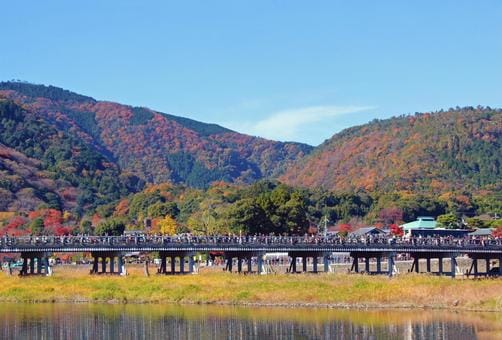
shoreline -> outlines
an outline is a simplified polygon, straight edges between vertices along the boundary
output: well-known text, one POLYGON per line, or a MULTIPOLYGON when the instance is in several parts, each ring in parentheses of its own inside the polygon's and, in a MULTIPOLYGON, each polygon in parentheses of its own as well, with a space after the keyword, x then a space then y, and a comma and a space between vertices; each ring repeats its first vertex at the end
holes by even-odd
POLYGON ((391 304, 384 305, 362 304, 335 304, 313 303, 303 303, 299 302, 283 303, 230 302, 226 301, 208 302, 186 302, 152 301, 119 301, 114 299, 108 300, 73 300, 69 299, 61 300, 14 300, 6 298, 0 298, 0 304, 3 303, 23 304, 27 303, 32 304, 66 304, 89 305, 95 304, 98 305, 153 305, 157 306, 161 305, 176 306, 219 306, 232 307, 255 308, 273 308, 296 309, 357 310, 361 311, 380 310, 401 310, 410 311, 415 310, 428 311, 470 312, 475 313, 501 313, 502 309, 486 309, 459 307, 455 306, 425 305, 391 304))

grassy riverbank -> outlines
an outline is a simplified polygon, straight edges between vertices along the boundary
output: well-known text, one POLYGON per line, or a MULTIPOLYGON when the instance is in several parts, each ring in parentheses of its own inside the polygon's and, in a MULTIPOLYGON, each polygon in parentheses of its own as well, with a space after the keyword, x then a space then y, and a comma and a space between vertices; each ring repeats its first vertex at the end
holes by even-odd
POLYGON ((73 270, 58 268, 53 277, 38 277, 20 278, 16 276, 0 275, 0 301, 31 302, 102 302, 125 303, 161 303, 267 305, 365 307, 418 307, 502 311, 502 279, 466 280, 453 280, 449 278, 424 275, 404 274, 391 279, 381 276, 371 276, 342 274, 292 275, 281 274, 264 276, 231 274, 218 272, 208 272, 198 275, 142 277, 140 268, 131 271, 128 277, 100 276, 86 275, 84 270, 73 270))

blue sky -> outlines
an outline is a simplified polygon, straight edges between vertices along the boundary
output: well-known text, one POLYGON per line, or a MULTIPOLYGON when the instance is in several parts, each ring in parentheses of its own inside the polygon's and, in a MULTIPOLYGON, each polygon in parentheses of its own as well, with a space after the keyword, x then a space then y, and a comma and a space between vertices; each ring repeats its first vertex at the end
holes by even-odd
POLYGON ((0 23, 2 46, 0 50, 0 80, 18 79, 62 87, 100 99, 147 107, 207 122, 215 122, 242 132, 279 140, 293 140, 316 145, 343 128, 390 116, 467 105, 486 105, 502 108, 502 1, 273 1, 102 1, 4 1, 0 23))

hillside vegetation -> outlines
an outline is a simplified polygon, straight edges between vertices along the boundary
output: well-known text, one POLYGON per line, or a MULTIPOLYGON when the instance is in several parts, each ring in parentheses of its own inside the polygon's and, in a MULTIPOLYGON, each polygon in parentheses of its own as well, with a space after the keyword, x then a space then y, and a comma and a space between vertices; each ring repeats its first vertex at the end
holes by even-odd
POLYGON ((15 235, 29 234, 108 233, 119 234, 126 228, 158 233, 190 232, 199 234, 232 233, 302 234, 312 231, 326 219, 345 233, 364 225, 393 226, 413 220, 419 215, 440 216, 445 227, 500 227, 502 211, 502 111, 489 108, 457 108, 449 111, 398 117, 351 128, 337 134, 316 149, 297 143, 281 143, 241 134, 217 125, 161 113, 145 108, 100 101, 55 87, 16 82, 0 82, 0 232, 15 235))
POLYGON ((448 191, 457 190, 477 191, 481 189, 500 191, 502 182, 502 111, 489 108, 469 108, 453 109, 443 112, 419 114, 383 120, 348 129, 334 136, 316 149, 313 153, 290 168, 279 179, 293 186, 312 187, 322 187, 329 190, 363 190, 375 192, 388 192, 396 190, 407 190, 440 194, 448 191))
POLYGON ((310 152, 312 147, 297 143, 282 143, 240 134, 217 125, 198 122, 190 119, 161 113, 145 108, 133 107, 110 102, 97 101, 92 98, 76 94, 56 87, 14 82, 2 82, 0 86, 0 95, 14 100, 33 112, 38 116, 54 124, 60 129, 77 137, 117 164, 120 168, 137 176, 150 183, 173 182, 201 188, 206 187, 213 181, 223 181, 243 183, 250 183, 265 177, 277 176, 289 165, 298 158, 310 152))
POLYGON ((0 100, 0 188, 2 210, 34 210, 44 203, 47 207, 57 209, 90 209, 115 200, 142 187, 137 178, 121 174, 119 168, 96 151, 78 139, 56 128, 30 112, 25 110, 11 101, 0 100))

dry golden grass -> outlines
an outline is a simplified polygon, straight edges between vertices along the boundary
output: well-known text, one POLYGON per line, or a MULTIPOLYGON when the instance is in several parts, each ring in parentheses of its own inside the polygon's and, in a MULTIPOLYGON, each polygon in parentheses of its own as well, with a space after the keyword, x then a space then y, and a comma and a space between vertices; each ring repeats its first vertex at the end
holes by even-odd
POLYGON ((256 304, 269 305, 286 305, 374 307, 423 307, 502 311, 502 279, 464 280, 454 280, 450 278, 425 275, 405 274, 393 278, 352 274, 242 275, 212 271, 208 271, 197 275, 183 275, 169 276, 153 275, 145 278, 142 267, 129 267, 128 277, 110 276, 94 276, 88 275, 89 268, 82 266, 78 267, 67 266, 55 268, 55 274, 51 277, 23 277, 0 275, 0 301, 46 302, 80 301, 95 302, 144 303, 256 304))

